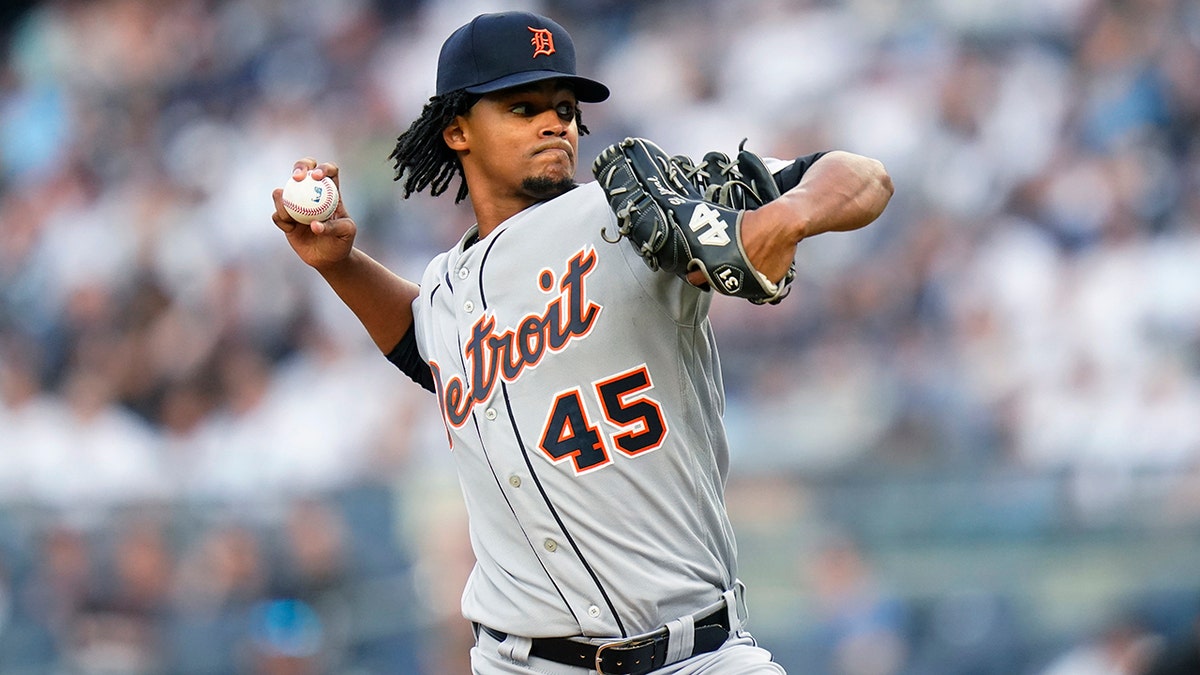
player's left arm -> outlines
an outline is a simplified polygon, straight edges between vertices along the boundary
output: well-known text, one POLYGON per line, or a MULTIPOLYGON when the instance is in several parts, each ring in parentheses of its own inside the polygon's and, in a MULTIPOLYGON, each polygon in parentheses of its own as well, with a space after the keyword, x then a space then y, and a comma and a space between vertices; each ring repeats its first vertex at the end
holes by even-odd
POLYGON ((819 156, 804 170, 797 183, 773 201, 757 209, 746 211, 743 217, 741 237, 748 259, 770 280, 782 279, 789 269, 795 256, 795 248, 803 239, 827 232, 856 230, 870 224, 882 214, 894 191, 891 179, 882 163, 875 159, 843 151, 832 151, 819 156))

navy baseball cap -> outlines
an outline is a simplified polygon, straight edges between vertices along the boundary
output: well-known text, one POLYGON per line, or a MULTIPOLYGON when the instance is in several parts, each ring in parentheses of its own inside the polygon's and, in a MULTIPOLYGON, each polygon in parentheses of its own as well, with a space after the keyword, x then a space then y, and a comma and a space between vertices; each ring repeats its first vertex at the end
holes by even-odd
POLYGON ((610 90, 602 83, 576 75, 576 55, 572 39, 563 27, 550 19, 533 13, 513 11, 480 15, 451 34, 442 45, 438 63, 436 92, 439 96, 461 89, 473 94, 483 94, 550 79, 563 79, 570 83, 581 102, 599 102, 608 98, 610 90))

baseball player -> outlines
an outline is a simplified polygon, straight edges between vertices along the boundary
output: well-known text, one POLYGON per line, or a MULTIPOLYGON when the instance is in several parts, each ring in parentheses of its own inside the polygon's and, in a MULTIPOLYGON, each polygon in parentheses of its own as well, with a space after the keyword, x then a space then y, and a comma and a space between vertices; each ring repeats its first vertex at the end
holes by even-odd
MULTIPOLYGON (((276 189, 274 220, 300 258, 318 271, 361 321, 387 359, 435 395, 462 484, 476 562, 462 597, 462 610, 477 632, 471 660, 474 673, 783 673, 746 630, 732 528, 722 500, 730 459, 722 422, 724 402, 717 351, 707 315, 715 291, 773 303, 782 296, 799 240, 822 232, 855 230, 877 218, 892 194, 890 180, 879 162, 845 152, 829 152, 771 164, 778 193, 759 209, 732 209, 712 191, 736 173, 733 161, 669 159, 648 141, 631 139, 596 160, 597 182, 576 184, 578 137, 585 132, 578 104, 604 101, 610 93, 602 83, 577 75, 573 42, 564 27, 535 13, 509 12, 479 16, 447 37, 439 58, 435 94, 391 153, 406 197, 423 189, 441 195, 459 178, 457 200, 469 199, 477 221, 455 246, 431 261, 418 284, 398 277, 354 246, 356 227, 343 202, 330 220, 302 226, 286 214, 276 189), (705 260, 680 267, 665 255, 664 243, 676 251, 707 245, 738 260, 705 260), (641 174, 663 168, 670 184, 641 174), (734 292, 753 285, 754 295, 734 292)), ((305 158, 295 163, 296 180, 309 170, 338 179, 337 164, 305 158)))

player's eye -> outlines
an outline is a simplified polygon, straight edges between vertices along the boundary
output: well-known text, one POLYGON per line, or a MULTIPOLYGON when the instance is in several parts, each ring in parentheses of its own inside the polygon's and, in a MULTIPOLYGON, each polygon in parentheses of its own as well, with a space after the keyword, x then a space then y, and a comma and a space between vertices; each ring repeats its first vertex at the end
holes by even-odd
POLYGON ((565 102, 556 106, 556 114, 565 122, 569 122, 575 119, 576 115, 576 107, 573 103, 565 102))
POLYGON ((524 116, 529 114, 531 109, 530 105, 526 103, 518 103, 511 106, 510 110, 513 114, 524 116))

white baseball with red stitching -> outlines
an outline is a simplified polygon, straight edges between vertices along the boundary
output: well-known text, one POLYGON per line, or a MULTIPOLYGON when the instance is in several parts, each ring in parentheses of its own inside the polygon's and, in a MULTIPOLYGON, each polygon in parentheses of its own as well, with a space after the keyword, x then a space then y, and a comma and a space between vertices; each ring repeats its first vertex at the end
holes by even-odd
POLYGON ((336 185, 328 176, 316 181, 310 171, 302 181, 287 180, 283 189, 282 202, 287 213, 298 222, 306 224, 316 221, 324 221, 332 216, 339 202, 339 195, 336 185))

